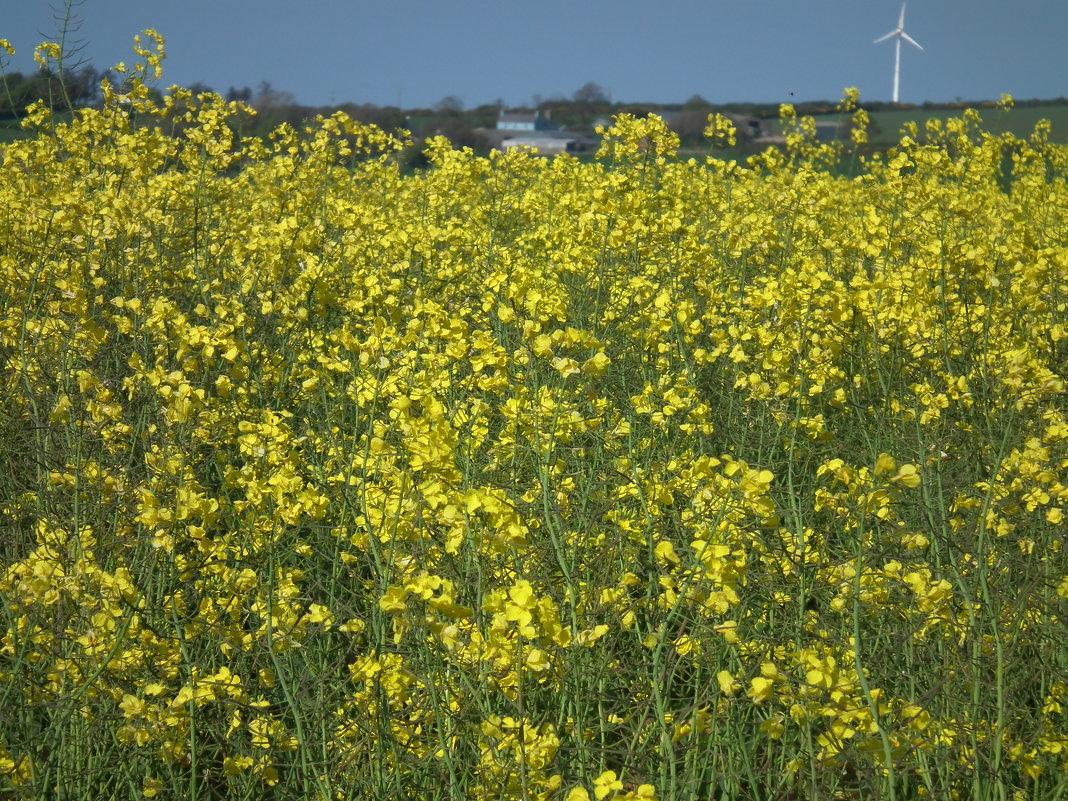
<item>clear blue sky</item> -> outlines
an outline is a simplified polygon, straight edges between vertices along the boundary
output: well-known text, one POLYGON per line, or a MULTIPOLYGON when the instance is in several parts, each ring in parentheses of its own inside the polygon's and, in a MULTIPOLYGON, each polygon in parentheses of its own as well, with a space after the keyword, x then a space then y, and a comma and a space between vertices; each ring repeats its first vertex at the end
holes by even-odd
MULTIPOLYGON (((154 26, 168 42, 163 85, 203 82, 223 93, 231 86, 256 88, 264 79, 309 106, 349 101, 424 108, 451 94, 460 97, 468 108, 502 99, 509 105, 529 104, 533 97, 568 96, 589 80, 604 86, 618 102, 680 102, 697 93, 713 102, 836 99, 844 86, 856 85, 868 100, 888 100, 891 96, 894 43, 873 44, 873 40, 896 27, 900 0, 431 0, 87 0, 73 9, 83 23, 76 35, 86 42, 84 53, 98 69, 132 58, 130 39, 141 29, 154 26)), ((926 49, 902 45, 901 94, 902 102, 996 99, 1003 91, 1020 98, 1068 96, 1068 0, 910 0, 904 29, 926 49)), ((52 9, 64 7, 62 0, 0 0, 0 33, 20 50, 5 69, 31 71, 34 45, 57 30, 52 9)))

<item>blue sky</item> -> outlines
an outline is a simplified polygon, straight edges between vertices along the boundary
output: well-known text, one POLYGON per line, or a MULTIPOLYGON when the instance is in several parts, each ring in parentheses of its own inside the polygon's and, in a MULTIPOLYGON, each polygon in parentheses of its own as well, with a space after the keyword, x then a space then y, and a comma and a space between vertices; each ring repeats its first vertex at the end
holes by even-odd
MULTIPOLYGON (((73 9, 83 26, 75 35, 86 42, 83 54, 100 68, 131 58, 130 39, 141 29, 154 26, 168 41, 163 85, 203 82, 223 93, 231 86, 256 88, 264 80, 309 106, 345 102, 427 107, 452 94, 471 107, 501 99, 510 106, 528 104, 536 97, 568 96, 588 81, 603 85, 618 102, 680 102, 697 93, 713 102, 836 99, 844 86, 856 85, 867 100, 890 100, 894 43, 873 44, 873 40, 896 27, 900 0, 508 0, 87 0, 73 9)), ((1068 0, 910 0, 905 29, 925 50, 903 45, 900 100, 907 102, 995 99, 1004 91, 1019 98, 1068 96, 1068 0)), ((20 50, 5 69, 31 71, 33 46, 56 32, 52 9, 63 9, 63 0, 0 0, 0 34, 20 50)))

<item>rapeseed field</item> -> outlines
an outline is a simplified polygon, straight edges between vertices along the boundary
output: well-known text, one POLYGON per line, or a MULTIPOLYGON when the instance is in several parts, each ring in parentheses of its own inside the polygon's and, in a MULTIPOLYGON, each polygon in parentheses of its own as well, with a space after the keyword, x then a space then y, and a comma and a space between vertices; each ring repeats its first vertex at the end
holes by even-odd
MULTIPOLYGON (((228 123, 240 109, 213 94, 149 93, 163 54, 162 39, 145 31, 122 88, 105 84, 103 105, 59 124, 41 104, 26 114, 27 137, 0 148, 0 799, 505 799, 579 801, 798 799, 1056 799, 1068 794, 1068 560, 1064 549, 1068 448, 1064 370, 1068 360, 1068 153, 1041 124, 1028 139, 986 133, 978 113, 908 131, 886 156, 860 157, 866 121, 853 90, 842 96, 852 142, 819 144, 813 124, 782 108, 789 141, 744 163, 677 157, 677 140, 659 118, 616 117, 592 163, 513 152, 480 157, 432 138, 425 171, 404 174, 396 157, 407 140, 337 114, 242 141, 228 123)), ((712 116, 709 146, 732 142, 730 121, 712 116)))

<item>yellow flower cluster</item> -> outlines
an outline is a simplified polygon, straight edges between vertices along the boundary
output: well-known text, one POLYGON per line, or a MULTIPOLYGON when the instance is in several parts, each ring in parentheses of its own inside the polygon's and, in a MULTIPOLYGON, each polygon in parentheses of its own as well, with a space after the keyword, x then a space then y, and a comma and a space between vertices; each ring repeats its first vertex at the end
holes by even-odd
MULTIPOLYGON (((1065 509, 1068 504, 1068 425, 1063 370, 1068 361, 1068 153, 1041 125, 1029 140, 984 132, 977 114, 909 130, 890 153, 860 158, 859 177, 840 175, 843 145, 818 143, 814 123, 783 107, 787 143, 742 163, 677 158, 678 140, 659 118, 617 117, 594 161, 454 150, 443 138, 426 143, 430 168, 407 175, 395 156, 408 141, 337 114, 251 141, 234 133, 238 105, 175 88, 158 97, 144 83, 159 70, 163 41, 151 31, 121 90, 106 86, 104 105, 59 121, 37 106, 26 115, 27 138, 0 146, 0 439, 7 466, 0 487, 0 796, 9 797, 185 796, 243 799, 274 785, 278 797, 626 800, 690 797, 961 797, 987 781, 1038 798, 1056 791, 1068 766, 1065 509)), ((847 89, 854 143, 864 143, 865 115, 847 89)), ((714 116, 707 134, 729 144, 734 128, 714 116)))

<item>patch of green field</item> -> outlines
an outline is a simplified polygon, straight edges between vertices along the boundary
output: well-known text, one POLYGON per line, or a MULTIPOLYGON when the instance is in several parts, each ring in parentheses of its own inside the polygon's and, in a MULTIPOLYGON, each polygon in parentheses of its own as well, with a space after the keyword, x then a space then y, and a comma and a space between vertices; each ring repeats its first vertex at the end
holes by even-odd
POLYGON ((24 136, 21 128, 17 120, 4 120, 0 122, 0 144, 13 141, 24 136))
MULTIPOLYGON (((1032 133, 1036 124, 1043 119, 1049 119, 1052 125, 1051 136, 1052 141, 1065 141, 1068 137, 1068 106, 1054 105, 1015 108, 1007 112, 993 108, 980 109, 980 114, 984 122, 984 128, 992 133, 1010 132, 1020 137, 1026 137, 1032 133)), ((874 145, 892 145, 900 139, 902 128, 908 121, 915 121, 922 129, 928 119, 939 119, 944 120, 961 115, 963 110, 949 109, 911 109, 869 112, 872 122, 869 142, 874 145)))

